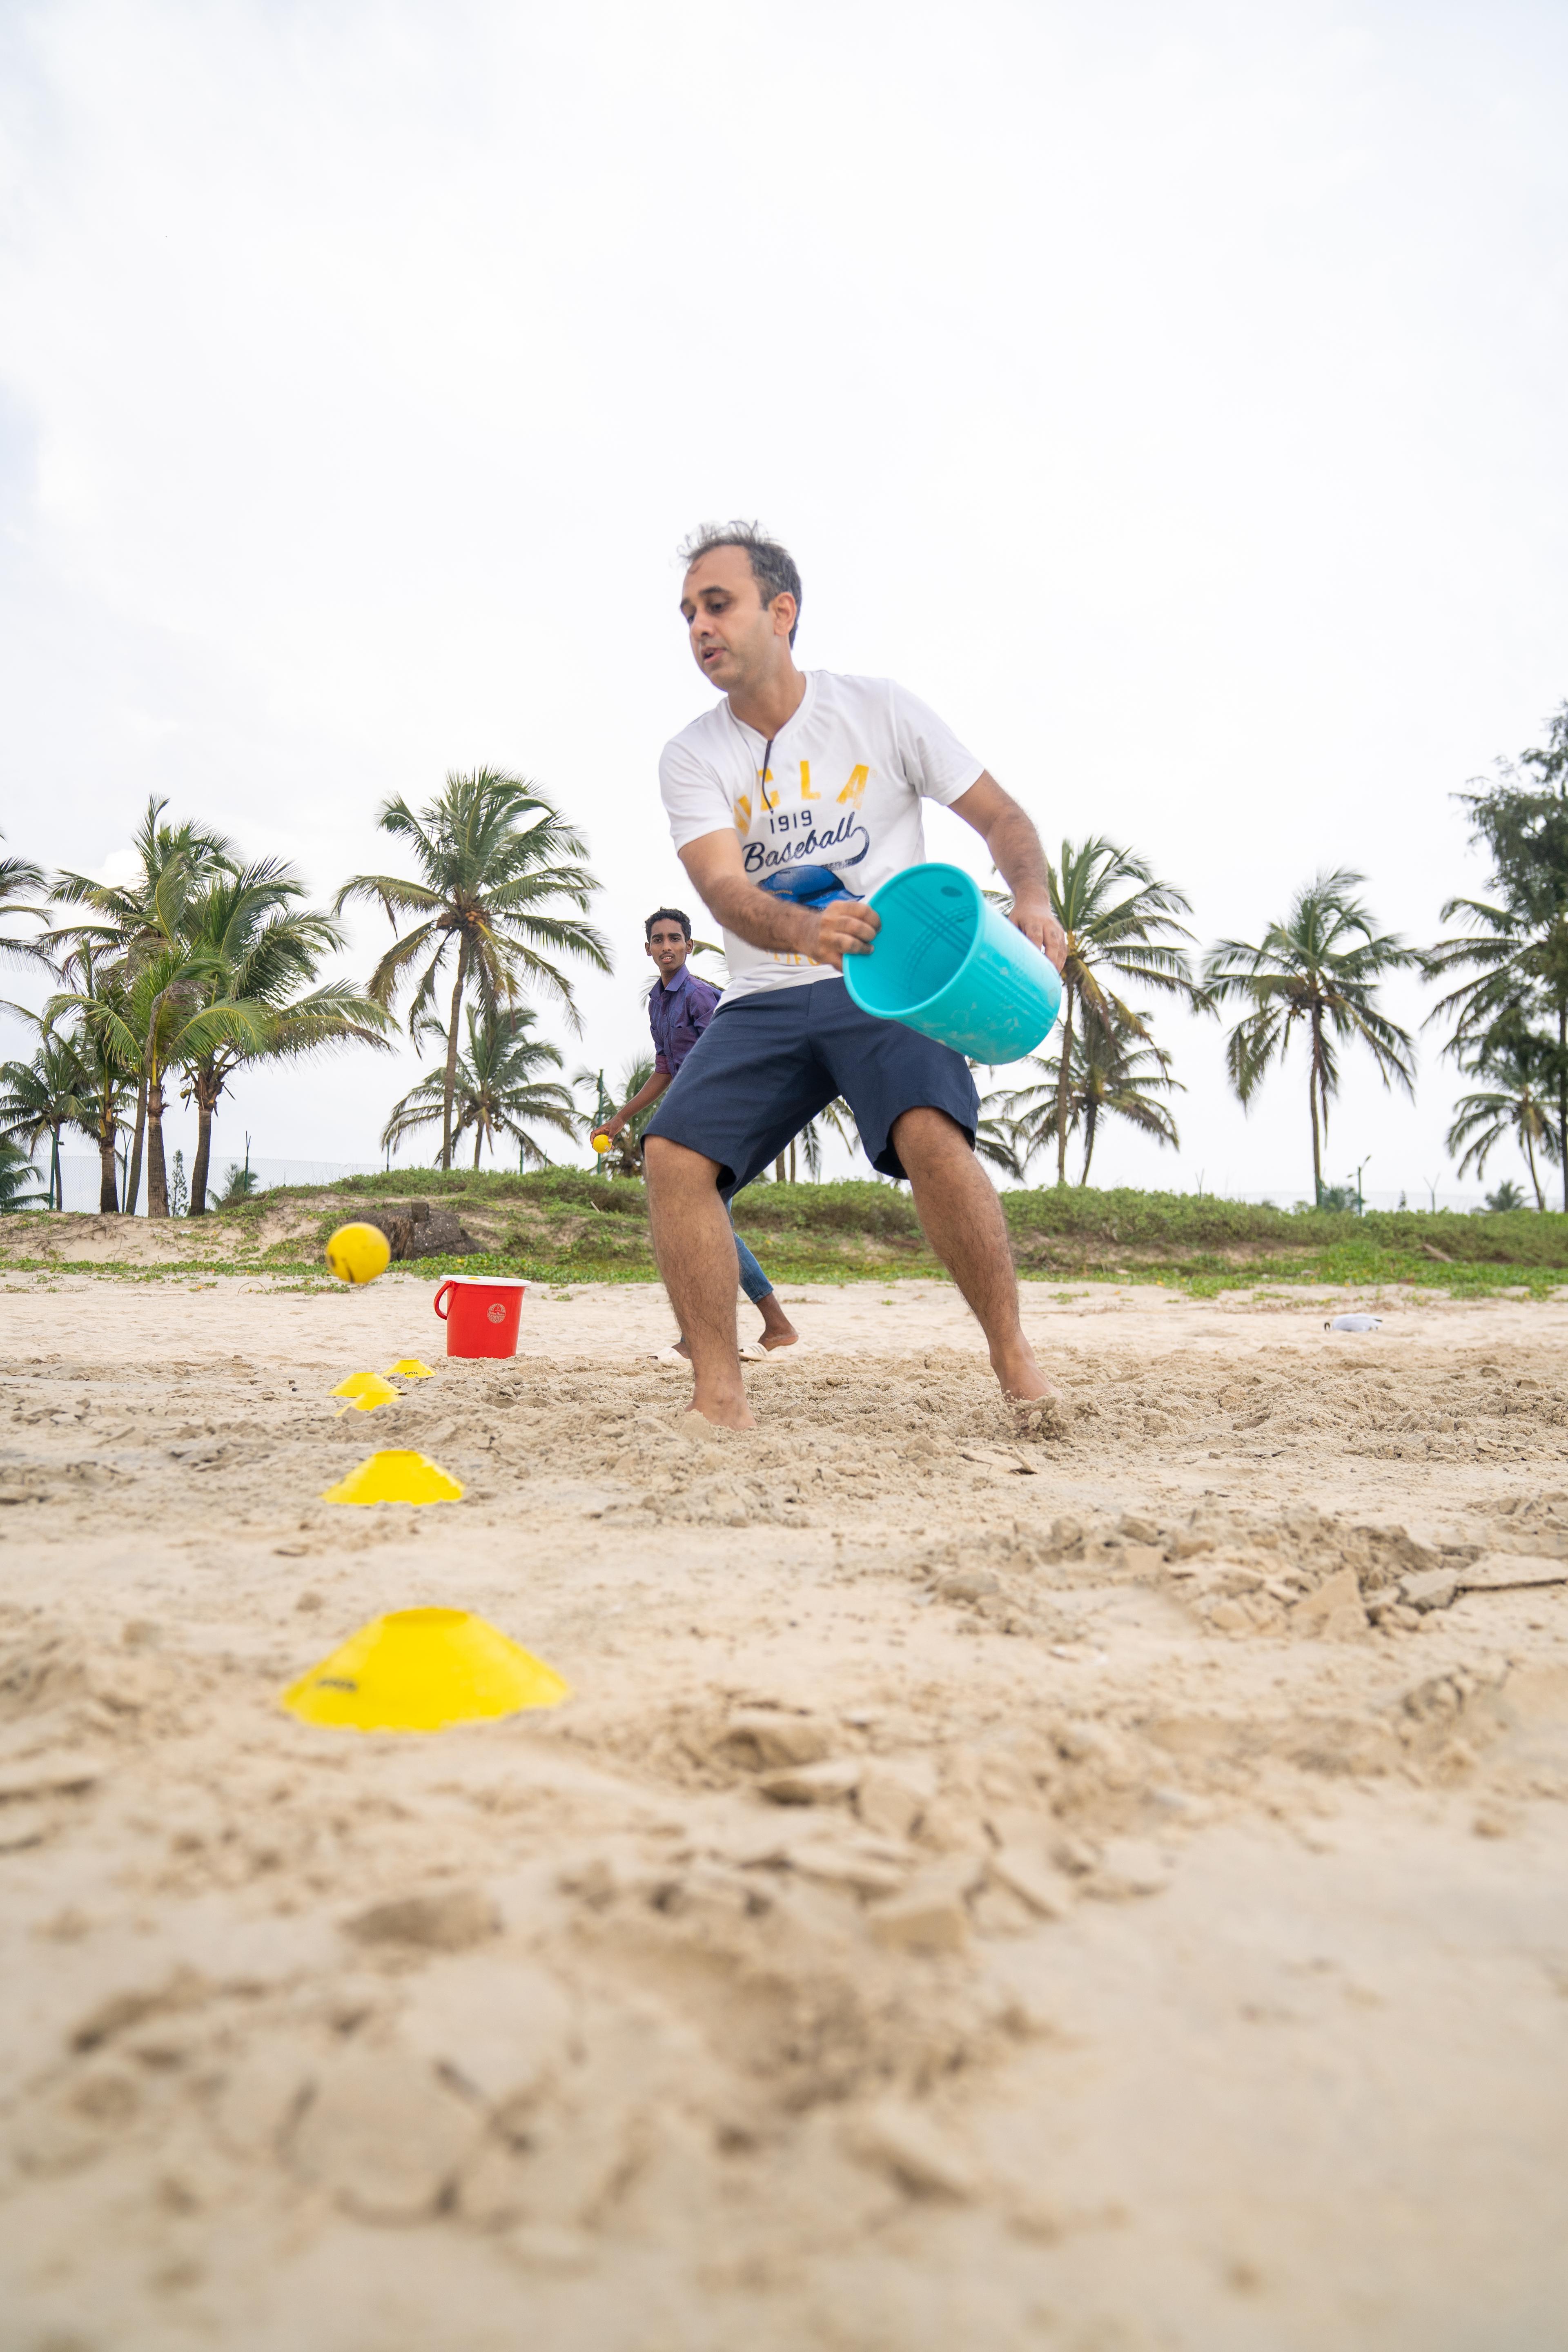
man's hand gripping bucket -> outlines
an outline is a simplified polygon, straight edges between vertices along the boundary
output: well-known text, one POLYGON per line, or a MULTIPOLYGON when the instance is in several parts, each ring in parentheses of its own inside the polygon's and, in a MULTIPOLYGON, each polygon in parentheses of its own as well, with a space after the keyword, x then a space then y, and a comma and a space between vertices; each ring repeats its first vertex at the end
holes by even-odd
POLYGON ((844 958, 844 976, 851 999, 868 1014, 900 1022, 979 1062, 1002 1065, 1028 1055, 1041 1043, 1058 1015, 1061 995, 1060 977, 1044 953, 987 901, 971 875, 948 864, 930 863, 902 870, 879 887, 868 901, 882 920, 870 952, 844 958))

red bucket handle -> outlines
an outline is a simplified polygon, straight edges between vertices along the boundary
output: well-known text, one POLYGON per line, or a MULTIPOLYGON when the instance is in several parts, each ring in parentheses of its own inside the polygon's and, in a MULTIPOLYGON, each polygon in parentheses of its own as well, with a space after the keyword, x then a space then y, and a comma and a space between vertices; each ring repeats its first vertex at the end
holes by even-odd
POLYGON ((433 1300, 433 1310, 438 1318, 444 1321, 447 1319, 447 1310, 443 1310, 442 1300, 456 1290, 457 1285, 455 1279, 449 1278, 440 1286, 433 1300))

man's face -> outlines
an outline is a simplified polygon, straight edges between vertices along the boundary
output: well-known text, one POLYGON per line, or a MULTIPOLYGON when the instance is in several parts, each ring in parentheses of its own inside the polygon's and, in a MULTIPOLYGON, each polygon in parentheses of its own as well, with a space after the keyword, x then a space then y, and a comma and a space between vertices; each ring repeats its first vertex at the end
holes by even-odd
POLYGON ((725 693, 758 681, 779 658, 780 647, 787 663, 789 630, 795 617, 795 600, 786 593, 776 598, 771 607, 764 607, 747 552, 741 547, 720 547, 700 557, 686 574, 680 605, 697 665, 710 682, 725 693))
POLYGON ((654 924, 647 941, 647 951, 656 965, 663 980, 668 981, 680 971, 689 952, 689 943, 679 924, 663 919, 654 924))

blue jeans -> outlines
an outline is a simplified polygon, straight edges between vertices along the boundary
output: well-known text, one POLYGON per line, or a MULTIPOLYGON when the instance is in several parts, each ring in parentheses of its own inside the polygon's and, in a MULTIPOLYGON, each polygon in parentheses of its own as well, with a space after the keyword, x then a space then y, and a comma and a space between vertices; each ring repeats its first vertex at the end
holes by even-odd
POLYGON ((741 1286, 752 1305, 759 1305, 763 1299, 772 1294, 773 1286, 756 1259, 741 1237, 734 1235, 741 1286))

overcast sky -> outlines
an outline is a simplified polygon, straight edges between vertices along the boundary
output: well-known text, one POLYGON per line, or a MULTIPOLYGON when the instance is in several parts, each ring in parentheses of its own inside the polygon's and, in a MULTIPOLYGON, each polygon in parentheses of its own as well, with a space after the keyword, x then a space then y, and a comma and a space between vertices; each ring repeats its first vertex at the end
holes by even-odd
MULTIPOLYGON (((1452 793, 1530 742, 1568 690, 1568 517, 1563 425, 1568 373, 1568 8, 1556 5, 844 0, 693 10, 658 0, 443 0, 442 6, 252 0, 12 0, 1 13, 4 245, 0 278, 0 821, 14 851, 105 870, 151 793, 299 866, 319 893, 395 854, 373 821, 384 794, 427 795, 448 769, 491 761, 543 782, 586 831, 619 971, 582 986, 586 1034, 567 1056, 619 1066, 641 1041, 641 915, 682 887, 656 793, 660 744, 710 701, 678 620, 676 541, 705 517, 758 515, 792 545, 805 575, 804 664, 897 677, 933 703, 1036 816, 1047 842, 1093 830, 1131 843, 1191 897, 1197 937, 1256 936, 1318 866, 1354 866, 1386 927, 1430 939, 1445 896, 1480 882, 1452 793)), ((1245 1119, 1225 1090, 1220 1028, 1160 1014, 1184 1082, 1180 1158, 1107 1134, 1096 1179, 1264 1193, 1310 1181, 1304 1069, 1287 1064, 1245 1119)), ((364 1054, 243 1082, 217 1132, 227 1152, 365 1160, 412 1067, 364 1054)), ((1441 1149, 1455 1083, 1428 1032, 1414 1109, 1352 1056, 1328 1153, 1333 1177, 1370 1153, 1369 1190, 1458 1189, 1441 1149)), ((359 917, 353 968, 363 974, 387 930, 359 917)), ((928 846, 982 866, 942 813, 928 846)), ((1427 1003, 1412 983, 1387 1001, 1414 1027, 1427 1003)))

